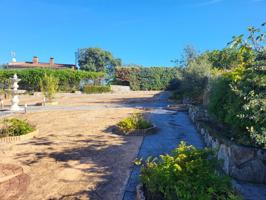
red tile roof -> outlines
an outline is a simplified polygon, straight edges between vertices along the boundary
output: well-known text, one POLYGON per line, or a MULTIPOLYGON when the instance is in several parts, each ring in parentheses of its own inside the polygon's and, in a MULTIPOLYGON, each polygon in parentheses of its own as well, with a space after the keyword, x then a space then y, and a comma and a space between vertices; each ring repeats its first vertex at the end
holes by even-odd
POLYGON ((29 68, 52 68, 59 69, 72 68, 76 68, 76 65, 74 64, 57 64, 57 63, 50 65, 52 64, 48 63, 40 62, 36 64, 32 62, 12 62, 7 64, 7 68, 13 69, 20 68, 18 69, 29 68))

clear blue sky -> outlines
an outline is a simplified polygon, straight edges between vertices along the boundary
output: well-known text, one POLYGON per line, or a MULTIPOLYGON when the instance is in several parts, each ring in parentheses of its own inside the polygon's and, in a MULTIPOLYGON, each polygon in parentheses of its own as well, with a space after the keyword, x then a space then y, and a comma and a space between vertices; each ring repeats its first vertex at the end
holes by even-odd
POLYGON ((16 51, 18 61, 30 61, 34 55, 38 55, 41 61, 48 61, 50 56, 54 56, 55 62, 66 63, 75 63, 74 53, 78 47, 99 47, 109 50, 126 64, 134 63, 146 66, 172 66, 171 60, 180 56, 182 49, 186 44, 191 44, 201 51, 209 49, 223 48, 233 35, 237 35, 245 32, 247 26, 252 25, 258 26, 266 20, 266 0, 0 0, 0 63, 6 63, 10 61, 10 50, 16 51))

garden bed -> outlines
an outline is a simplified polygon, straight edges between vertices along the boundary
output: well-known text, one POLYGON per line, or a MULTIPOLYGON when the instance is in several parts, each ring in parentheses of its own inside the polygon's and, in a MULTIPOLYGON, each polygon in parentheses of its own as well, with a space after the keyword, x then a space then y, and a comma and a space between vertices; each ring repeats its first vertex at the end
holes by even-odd
POLYGON ((35 126, 29 123, 25 120, 21 120, 16 118, 6 118, 8 119, 4 119, 1 123, 0 136, 0 143, 10 143, 27 139, 32 138, 36 133, 37 135, 38 131, 35 127, 35 126))
POLYGON ((239 200, 242 198, 233 187, 232 183, 230 178, 220 171, 220 163, 217 159, 214 151, 208 148, 198 149, 181 141, 179 146, 169 154, 164 154, 157 157, 150 157, 145 161, 141 161, 142 164, 140 178, 141 184, 136 187, 137 194, 136 199, 141 200, 176 199, 188 200, 195 199, 218 199, 239 200))
POLYGON ((113 132, 118 134, 123 135, 132 136, 130 135, 139 136, 144 136, 148 134, 153 132, 156 128, 151 122, 144 117, 144 113, 133 113, 135 114, 131 114, 129 117, 125 118, 118 123, 113 129, 113 132))
POLYGON ((116 125, 113 129, 113 133, 120 135, 129 136, 142 136, 154 134, 157 128, 155 125, 151 125, 153 126, 145 129, 136 129, 128 132, 124 132, 117 126, 116 125))
POLYGON ((10 136, 4 137, 0 137, 0 143, 12 143, 16 142, 30 139, 37 135, 39 132, 39 130, 34 130, 36 131, 33 131, 24 135, 16 136, 10 136))

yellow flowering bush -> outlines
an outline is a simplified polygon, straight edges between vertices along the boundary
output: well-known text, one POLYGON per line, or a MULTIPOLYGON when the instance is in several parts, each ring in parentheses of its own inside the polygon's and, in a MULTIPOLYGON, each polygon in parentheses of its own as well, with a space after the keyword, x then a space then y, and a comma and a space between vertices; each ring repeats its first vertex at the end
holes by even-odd
POLYGON ((131 131, 138 129, 146 129, 152 127, 152 125, 149 121, 145 120, 143 114, 138 113, 136 114, 132 114, 131 116, 124 119, 117 124, 120 130, 126 134, 130 132, 131 131))
POLYGON ((148 200, 178 200, 176 199, 185 200, 225 200, 223 199, 232 200, 236 200, 241 199, 234 191, 232 188, 230 178, 218 172, 219 164, 213 151, 207 148, 200 150, 192 146, 188 146, 183 142, 181 142, 178 148, 173 151, 171 155, 161 155, 160 158, 148 159, 141 169, 141 181, 144 185, 146 196, 148 200))

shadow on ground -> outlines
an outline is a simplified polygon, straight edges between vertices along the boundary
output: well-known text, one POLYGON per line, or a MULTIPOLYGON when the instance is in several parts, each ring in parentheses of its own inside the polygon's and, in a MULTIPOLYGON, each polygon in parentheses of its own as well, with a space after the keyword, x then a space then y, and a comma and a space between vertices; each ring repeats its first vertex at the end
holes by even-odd
MULTIPOLYGON (((119 138, 120 142, 112 145, 106 140, 105 135, 94 135, 90 135, 88 139, 79 139, 82 135, 78 134, 74 135, 67 135, 65 141, 68 145, 63 146, 61 150, 55 150, 55 146, 60 145, 52 140, 57 135, 52 133, 49 138, 43 137, 33 139, 19 145, 28 145, 40 147, 40 151, 35 152, 19 153, 16 154, 16 160, 28 166, 36 165, 40 162, 50 159, 68 169, 78 169, 70 163, 73 161, 83 164, 89 164, 93 163, 93 167, 78 168, 85 176, 85 181, 89 182, 94 181, 92 174, 96 174, 99 179, 94 187, 79 191, 72 194, 65 194, 58 197, 51 197, 50 200, 84 199, 105 200, 112 200, 121 199, 124 192, 124 187, 126 184, 129 171, 133 166, 133 156, 129 161, 128 157, 136 148, 132 137, 113 135, 109 129, 105 131, 109 138, 119 138), (78 147, 74 144, 79 143, 78 147)), ((171 118, 175 113, 162 113, 160 108, 150 113, 150 117, 153 122, 161 128, 158 134, 147 136, 144 141, 138 156, 145 157, 148 155, 156 155, 167 152, 167 149, 172 150, 183 136, 181 130, 177 131, 176 127, 187 126, 181 123, 177 125, 174 119, 171 118)), ((157 95, 153 98, 127 99, 126 104, 123 98, 117 103, 123 107, 159 108, 167 106, 169 93, 164 92, 157 95)), ((68 180, 54 180, 67 182, 68 180)))

